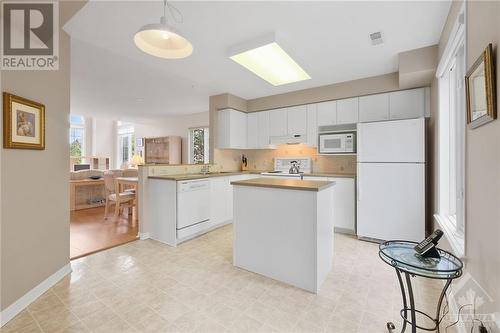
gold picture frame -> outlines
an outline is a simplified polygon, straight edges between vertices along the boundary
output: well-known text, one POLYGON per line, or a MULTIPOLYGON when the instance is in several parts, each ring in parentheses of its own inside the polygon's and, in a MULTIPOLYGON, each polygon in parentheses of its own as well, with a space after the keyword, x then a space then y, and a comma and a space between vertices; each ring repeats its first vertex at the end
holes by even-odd
POLYGON ((45 106, 39 103, 5 92, 4 91, 3 96, 3 147, 10 149, 30 149, 41 150, 45 149, 45 106))
POLYGON ((471 67, 467 73, 465 78, 467 117, 467 121, 473 129, 490 122, 497 118, 496 101, 496 78, 492 44, 490 43, 471 67))

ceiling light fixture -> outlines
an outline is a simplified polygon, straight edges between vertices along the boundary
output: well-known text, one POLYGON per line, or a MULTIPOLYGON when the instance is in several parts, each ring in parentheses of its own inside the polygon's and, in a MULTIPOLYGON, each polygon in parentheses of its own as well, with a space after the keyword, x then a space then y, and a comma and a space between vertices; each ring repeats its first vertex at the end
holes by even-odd
POLYGON ((289 56, 277 42, 275 34, 269 34, 253 41, 242 44, 231 49, 229 53, 229 58, 236 62, 263 79, 275 86, 301 81, 310 79, 311 77, 289 56))
POLYGON ((148 24, 142 27, 134 36, 134 43, 139 49, 146 53, 157 57, 169 59, 179 59, 187 57, 192 54, 193 48, 190 42, 176 31, 173 27, 167 24, 166 13, 167 6, 174 20, 176 19, 172 12, 175 11, 182 16, 178 9, 164 0, 163 16, 160 19, 160 23, 148 24))

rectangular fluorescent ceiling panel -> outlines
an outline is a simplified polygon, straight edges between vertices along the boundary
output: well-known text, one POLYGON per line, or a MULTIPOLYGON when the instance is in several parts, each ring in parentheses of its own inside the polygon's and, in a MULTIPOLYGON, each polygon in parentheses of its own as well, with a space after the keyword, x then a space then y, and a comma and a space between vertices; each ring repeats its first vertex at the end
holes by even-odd
POLYGON ((275 86, 306 80, 311 78, 278 44, 274 41, 264 45, 241 52, 236 54, 230 55, 230 59, 236 62, 263 79, 275 86))

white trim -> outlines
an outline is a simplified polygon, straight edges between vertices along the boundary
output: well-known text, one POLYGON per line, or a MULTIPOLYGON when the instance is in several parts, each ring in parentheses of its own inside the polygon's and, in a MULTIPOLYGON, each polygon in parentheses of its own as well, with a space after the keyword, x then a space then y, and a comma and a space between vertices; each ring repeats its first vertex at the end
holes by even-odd
POLYGON ((434 214, 434 218, 444 233, 455 255, 461 259, 465 259, 465 255, 464 251, 465 247, 464 235, 457 232, 456 230, 456 226, 448 217, 442 216, 438 214, 434 214))
POLYGON ((150 239, 151 237, 150 233, 146 232, 147 233, 139 233, 139 239, 142 240, 150 239))
POLYGON ((43 281, 20 298, 9 306, 4 310, 0 312, 0 327, 2 327, 19 313, 26 308, 34 301, 58 282, 65 276, 71 272, 71 264, 69 263, 43 281))
POLYGON ((462 41, 465 40, 465 1, 460 10, 457 18, 450 33, 448 41, 444 51, 441 57, 436 73, 436 77, 438 78, 442 77, 448 66, 452 57, 454 57, 457 50, 460 46, 462 41))

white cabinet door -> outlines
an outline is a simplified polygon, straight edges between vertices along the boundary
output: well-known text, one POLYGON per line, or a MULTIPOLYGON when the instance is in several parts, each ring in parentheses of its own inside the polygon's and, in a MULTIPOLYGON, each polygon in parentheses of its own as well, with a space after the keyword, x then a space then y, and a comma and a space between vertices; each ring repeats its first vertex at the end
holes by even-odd
POLYGON ((337 122, 337 102, 335 101, 327 101, 329 102, 325 102, 319 103, 317 105, 317 120, 318 126, 331 125, 335 125, 337 122))
POLYGON ((288 121, 287 119, 288 127, 288 135, 305 135, 307 132, 307 109, 305 105, 300 106, 296 106, 287 108, 287 113, 288 121))
POLYGON ((218 110, 217 142, 218 142, 217 147, 221 149, 245 149, 247 146, 247 115, 246 113, 231 109, 218 110))
POLYGON ((306 106, 307 108, 307 144, 311 147, 317 147, 318 145, 318 136, 317 113, 317 105, 315 104, 310 104, 306 106))
POLYGON ((213 225, 217 225, 224 222, 227 218, 227 200, 228 182, 227 177, 214 177, 210 179, 210 198, 206 198, 210 201, 210 223, 213 227, 213 225))
POLYGON ((270 111, 263 111, 257 113, 258 117, 258 127, 259 131, 258 144, 258 148, 268 148, 270 144, 269 137, 269 117, 270 111))
POLYGON ((389 119, 389 93, 379 94, 359 97, 359 122, 369 122, 387 120, 389 119))
POLYGON ((334 208, 334 225, 337 231, 346 233, 355 234, 355 178, 333 177, 313 177, 307 176, 303 179, 318 181, 335 181, 334 190, 333 202, 332 204, 334 208))
POLYGON ((232 110, 230 113, 230 126, 229 130, 230 134, 230 148, 238 148, 243 149, 247 147, 247 114, 243 112, 232 110))
POLYGON ((424 117, 425 113, 425 88, 418 88, 420 89, 415 89, 399 91, 390 93, 389 97, 390 103, 390 119, 404 119, 417 118, 424 117))
POLYGON ((229 124, 229 110, 220 110, 218 111, 217 112, 217 148, 222 149, 228 148, 229 132, 228 126, 229 124))
POLYGON ((359 97, 354 97, 356 98, 352 98, 340 100, 337 101, 337 124, 354 124, 358 122, 359 97))
POLYGON ((271 110, 269 116, 269 126, 270 136, 286 136, 288 131, 287 116, 287 108, 282 108, 280 109, 271 110))
POLYGON ((335 219, 334 224, 337 231, 355 234, 356 230, 355 223, 355 203, 356 199, 355 188, 355 178, 344 178, 339 177, 331 178, 329 176, 328 180, 336 182, 334 189, 334 213, 335 219))
POLYGON ((257 113, 249 113, 247 116, 247 148, 251 149, 255 149, 259 148, 259 114, 257 113))

